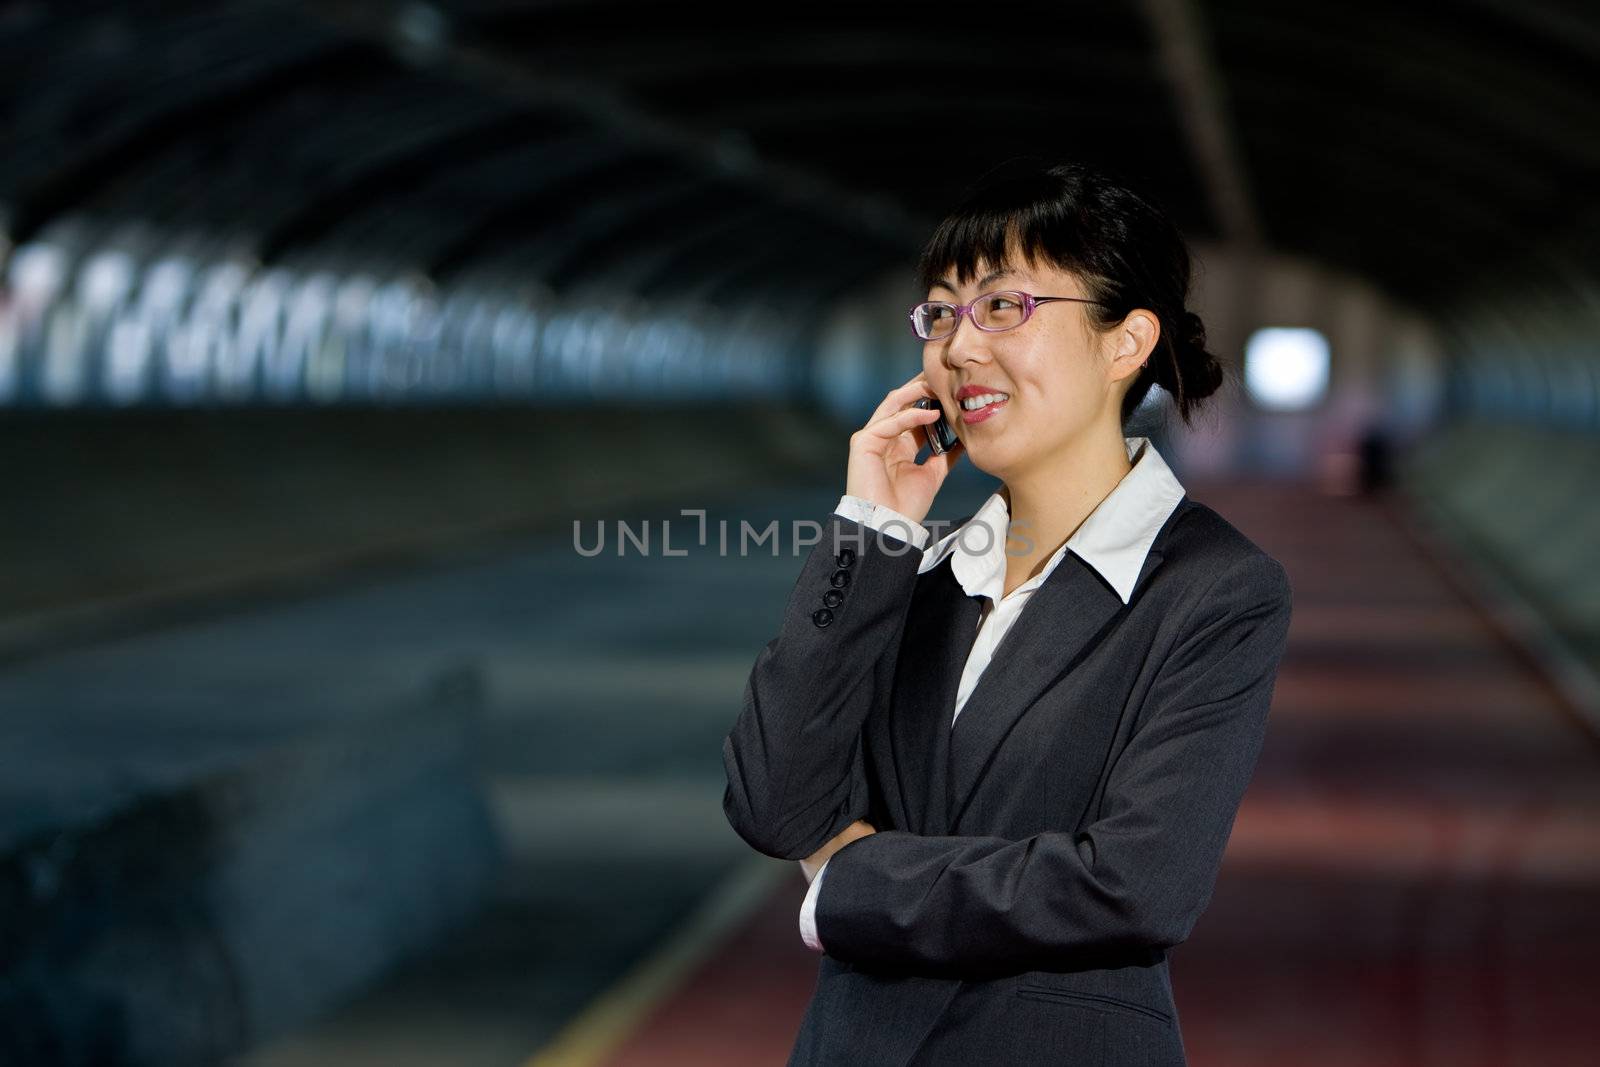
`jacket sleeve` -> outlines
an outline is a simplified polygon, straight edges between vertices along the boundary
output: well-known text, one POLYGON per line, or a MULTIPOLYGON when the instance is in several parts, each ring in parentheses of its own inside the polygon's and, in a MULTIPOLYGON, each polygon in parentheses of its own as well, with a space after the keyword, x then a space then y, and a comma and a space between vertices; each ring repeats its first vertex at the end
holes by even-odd
POLYGON ((853 841, 834 853, 817 899, 816 928, 827 953, 850 963, 960 976, 1068 968, 1088 957, 1135 948, 1160 949, 1183 942, 1208 902, 1240 801, 1257 759, 1291 614, 1290 587, 1280 563, 1258 555, 1220 576, 1199 601, 1151 684, 1141 721, 1109 772, 1099 818, 1078 832, 1045 832, 1019 840, 987 836, 923 836, 901 831, 882 831, 853 841))
POLYGON ((780 631, 759 653, 745 689, 742 709, 722 747, 727 781, 722 807, 732 827, 753 849, 778 859, 804 859, 869 810, 862 736, 868 712, 887 699, 922 552, 911 542, 835 512, 823 524, 820 540, 812 547, 789 599, 780 631), (824 600, 831 591, 839 594, 830 608, 824 600))

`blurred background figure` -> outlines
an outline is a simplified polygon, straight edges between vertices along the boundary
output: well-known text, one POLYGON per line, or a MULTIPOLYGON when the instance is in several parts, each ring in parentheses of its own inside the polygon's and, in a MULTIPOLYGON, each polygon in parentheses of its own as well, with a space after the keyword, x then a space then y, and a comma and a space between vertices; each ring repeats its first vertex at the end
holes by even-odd
MULTIPOLYGON (((1184 428, 1157 387, 1138 416, 1181 481, 1290 568, 1296 611, 1263 758, 1239 817, 1213 904, 1172 966, 1190 1062, 1205 1066, 1593 1063, 1600 922, 1600 519, 1600 218, 1593 199, 1600 14, 1562 2, 1274 6, 1236 0, 1011 5, 821 3, 782 13, 718 3, 230 0, 61 4, 0 2, 0 1064, 781 1065, 818 972, 794 921, 806 885, 796 865, 752 854, 723 818, 721 748, 754 658, 776 629, 815 524, 843 492, 847 437, 922 358, 906 322, 917 252, 940 214, 989 169, 1020 155, 1106 167, 1164 205, 1199 255, 1192 305, 1229 372, 1213 416, 1184 428)), ((994 484, 964 464, 943 489, 930 519, 970 515, 994 484)))
POLYGON ((1388 438, 1380 424, 1371 424, 1363 432, 1359 440, 1358 451, 1360 459, 1360 488, 1363 493, 1371 494, 1388 486, 1391 478, 1391 446, 1388 438))

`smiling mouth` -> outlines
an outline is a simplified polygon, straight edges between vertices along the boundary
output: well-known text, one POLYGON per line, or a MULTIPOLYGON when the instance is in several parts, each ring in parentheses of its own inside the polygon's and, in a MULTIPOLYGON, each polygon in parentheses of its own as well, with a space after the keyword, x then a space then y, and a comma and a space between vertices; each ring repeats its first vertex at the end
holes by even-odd
POLYGON ((987 420, 1002 409, 1009 401, 1009 397, 1004 394, 985 394, 985 395, 964 399, 960 404, 962 423, 970 425, 987 420))
POLYGON ((959 402, 962 409, 969 411, 976 411, 995 403, 1003 402, 1009 398, 1008 394, 996 392, 964 398, 959 402))

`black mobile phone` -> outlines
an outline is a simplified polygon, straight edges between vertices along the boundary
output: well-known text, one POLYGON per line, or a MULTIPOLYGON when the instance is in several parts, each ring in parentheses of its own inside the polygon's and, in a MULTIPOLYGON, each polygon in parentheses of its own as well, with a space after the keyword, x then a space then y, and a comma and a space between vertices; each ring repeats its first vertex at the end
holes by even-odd
MULTIPOLYGON (((949 424, 941 409, 940 417, 932 423, 924 426, 925 437, 933 454, 937 455, 945 453, 957 443, 958 437, 949 424)), ((913 406, 926 409, 939 407, 938 401, 924 396, 913 402, 913 406)))

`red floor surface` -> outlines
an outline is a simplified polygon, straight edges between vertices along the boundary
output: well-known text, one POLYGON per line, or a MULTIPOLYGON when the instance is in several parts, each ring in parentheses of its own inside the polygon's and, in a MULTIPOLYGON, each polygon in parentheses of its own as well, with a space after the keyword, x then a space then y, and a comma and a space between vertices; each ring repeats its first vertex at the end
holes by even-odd
MULTIPOLYGON (((1559 696, 1381 505, 1276 487, 1194 490, 1286 565, 1294 585, 1295 615, 1261 764, 1242 808, 1211 907, 1170 961, 1189 1058, 1194 1067, 1469 1067, 1594 1065, 1600 1059, 1600 807, 1600 746, 1559 696)), ((607 1067, 783 1065, 816 978, 816 958, 799 940, 795 918, 805 885, 796 865, 795 876, 606 1062, 607 1067)))

